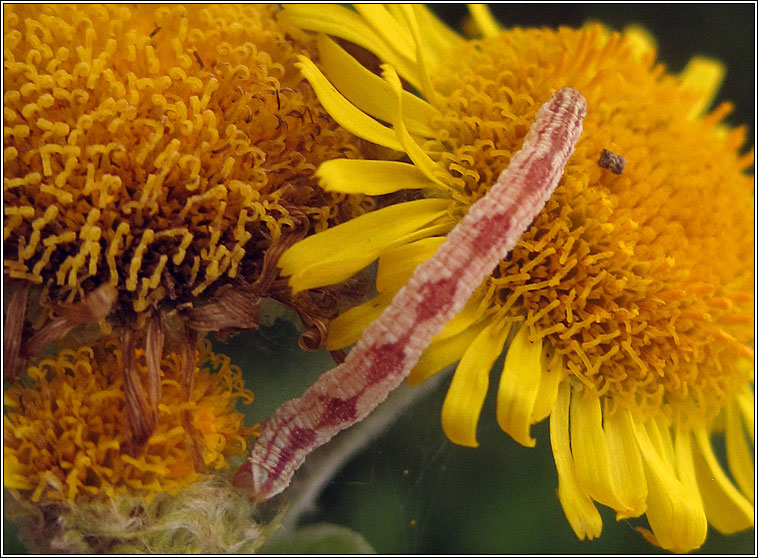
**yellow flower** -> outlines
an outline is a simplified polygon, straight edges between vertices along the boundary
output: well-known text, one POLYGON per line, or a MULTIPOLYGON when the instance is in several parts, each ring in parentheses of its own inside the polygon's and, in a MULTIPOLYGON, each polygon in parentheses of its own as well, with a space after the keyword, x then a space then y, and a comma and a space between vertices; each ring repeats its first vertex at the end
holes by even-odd
MULTIPOLYGON (((292 297, 284 281, 277 281, 276 259, 283 250, 305 235, 343 221, 374 207, 371 198, 325 192, 316 186, 315 169, 323 160, 357 156, 358 139, 339 127, 325 111, 295 65, 297 54, 317 52, 313 36, 276 20, 273 5, 90 5, 8 5, 4 11, 4 276, 12 296, 4 331, 4 368, 12 377, 25 367, 22 362, 85 323, 100 323, 106 335, 112 325, 133 332, 148 331, 143 341, 153 363, 161 357, 166 314, 179 315, 178 330, 192 346, 196 331, 233 332, 257 327, 260 297, 271 295, 301 312, 309 327, 302 344, 320 344, 323 321, 333 310, 314 305, 308 296, 292 297)), ((130 378, 127 400, 135 442, 153 433, 158 393, 130 378)), ((146 383, 157 387, 155 366, 146 383)))
POLYGON ((731 108, 726 103, 705 115, 723 74, 721 64, 696 57, 679 76, 666 74, 646 33, 634 28, 617 34, 597 24, 578 29, 500 29, 485 11, 473 13, 488 37, 464 42, 421 7, 358 5, 354 8, 286 6, 281 20, 318 33, 319 66, 301 56, 300 67, 330 114, 350 132, 391 150, 385 160, 329 161, 316 171, 325 190, 391 196, 390 205, 296 244, 282 256, 279 263, 295 292, 342 281, 378 258, 377 297, 332 321, 327 348, 333 350, 353 344, 407 281, 418 263, 431 256, 466 209, 487 191, 521 145, 538 109, 556 89, 569 85, 584 94, 588 107, 583 134, 554 195, 513 250, 483 283, 467 306, 429 346, 408 380, 413 385, 460 360, 442 409, 442 426, 453 443, 476 447, 476 428, 488 385, 489 370, 506 346, 507 352, 497 394, 497 419, 502 429, 523 445, 534 446, 529 426, 548 417, 562 506, 578 538, 598 537, 603 526, 594 501, 612 507, 619 519, 645 515, 651 531, 639 528, 650 541, 672 551, 687 551, 703 544, 708 523, 726 534, 753 526, 753 280, 753 177, 744 173, 753 164, 753 151, 740 156, 746 129, 729 130, 721 121, 731 108), (360 45, 384 62, 384 80, 361 65, 327 35, 360 45), (625 157, 627 168, 619 175, 598 164, 604 149, 625 157), (714 455, 712 437, 725 430, 728 468, 714 455), (421 96, 398 89, 394 70, 421 96))
MULTIPOLYGON (((275 21, 276 6, 96 5, 9 5, 4 8, 4 277, 21 281, 24 301, 29 285, 38 285, 43 315, 30 315, 36 332, 60 311, 56 304, 81 301, 102 286, 110 287, 122 320, 142 323, 156 311, 186 306, 204 295, 216 296, 224 285, 248 286, 254 294, 266 294, 277 272, 271 261, 279 251, 307 233, 323 229, 373 207, 371 199, 321 191, 313 174, 319 162, 338 157, 355 157, 357 140, 329 118, 294 65, 296 54, 316 51, 313 39, 298 29, 275 21)), ((60 336, 60 327, 32 341, 25 352, 33 353, 60 336)), ((203 319, 199 330, 229 329, 229 321, 203 319)), ((255 316, 249 311, 231 324, 243 328, 255 325, 255 316)), ((24 321, 22 302, 11 323, 24 321)))
MULTIPOLYGON (((182 360, 176 353, 168 352, 161 363, 162 402, 159 406, 156 430, 142 448, 135 448, 131 440, 125 398, 122 388, 122 356, 117 339, 105 336, 95 346, 62 351, 30 367, 27 372, 33 383, 27 386, 18 381, 4 392, 4 483, 7 488, 26 492, 25 497, 34 502, 88 502, 104 496, 111 499, 124 492, 150 496, 162 492, 175 493, 198 478, 201 469, 219 469, 227 467, 226 457, 245 453, 245 437, 255 433, 255 428, 242 427, 243 415, 235 410, 236 400, 252 403, 252 393, 243 387, 240 369, 230 364, 227 357, 212 353, 209 342, 203 342, 191 395, 186 398, 181 384, 182 360), (185 428, 185 416, 189 416, 194 431, 185 428), (200 464, 195 458, 195 449, 199 450, 200 464)), ((143 351, 136 351, 140 376, 148 374, 143 351)))

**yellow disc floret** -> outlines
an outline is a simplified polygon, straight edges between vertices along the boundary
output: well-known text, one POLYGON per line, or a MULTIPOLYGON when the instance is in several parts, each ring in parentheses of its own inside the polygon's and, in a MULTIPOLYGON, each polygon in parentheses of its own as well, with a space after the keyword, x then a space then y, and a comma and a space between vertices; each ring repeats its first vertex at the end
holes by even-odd
MULTIPOLYGON (((243 426, 243 415, 235 410, 236 401, 252 402, 252 393, 243 387, 240 369, 231 365, 227 357, 213 353, 207 341, 202 344, 192 391, 187 401, 180 380, 182 369, 180 356, 168 351, 161 363, 162 402, 159 406, 156 429, 143 448, 133 448, 122 384, 122 357, 119 343, 112 337, 103 339, 95 346, 63 351, 39 362, 26 371, 33 385, 13 384, 4 394, 6 413, 4 420, 4 484, 8 488, 27 492, 31 501, 80 501, 102 496, 113 498, 120 491, 149 495, 159 492, 175 492, 193 482, 200 472, 194 462, 195 451, 199 449, 204 469, 219 469, 227 466, 226 457, 245 453, 245 437, 255 431, 243 426), (183 425, 184 416, 189 416, 197 437, 193 440, 183 425)), ((143 352, 138 350, 138 367, 143 376, 148 374, 143 352)))

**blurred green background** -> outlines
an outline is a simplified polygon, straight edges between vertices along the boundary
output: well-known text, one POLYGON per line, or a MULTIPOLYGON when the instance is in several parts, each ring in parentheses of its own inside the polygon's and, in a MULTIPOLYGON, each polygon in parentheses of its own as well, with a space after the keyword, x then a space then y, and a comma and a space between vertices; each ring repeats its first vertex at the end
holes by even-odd
MULTIPOLYGON (((633 530, 638 523, 619 522, 603 507, 603 534, 597 541, 577 541, 556 499, 557 479, 549 442, 547 421, 532 429, 538 447, 527 450, 513 441, 496 426, 493 397, 488 398, 479 427, 479 449, 457 447, 446 440, 439 424, 440 409, 449 380, 444 380, 438 388, 401 415, 391 428, 354 459, 328 484, 318 502, 318 512, 305 517, 306 522, 332 522, 357 530, 379 553, 512 554, 596 554, 661 553, 633 530)), ((577 26, 589 20, 602 22, 618 31, 630 23, 642 24, 658 38, 659 58, 673 72, 679 72, 693 54, 716 57, 727 64, 727 75, 718 100, 731 100, 737 105, 728 122, 749 125, 751 139, 754 131, 755 85, 755 4, 527 4, 498 4, 491 9, 505 26, 577 26)), ((265 418, 282 401, 299 395, 319 374, 334 365, 326 352, 304 353, 297 348, 297 333, 290 323, 279 322, 273 327, 235 337, 228 345, 216 345, 244 370, 247 384, 255 393, 256 400, 248 411, 250 423, 265 418)), ((725 537, 712 530, 699 554, 755 554, 755 530, 725 537)), ((452 26, 459 29, 467 11, 463 4, 436 4, 431 7, 452 26)), ((4 553, 23 553, 12 524, 5 522, 4 553)), ((494 374, 490 385, 496 385, 497 378, 494 374)))

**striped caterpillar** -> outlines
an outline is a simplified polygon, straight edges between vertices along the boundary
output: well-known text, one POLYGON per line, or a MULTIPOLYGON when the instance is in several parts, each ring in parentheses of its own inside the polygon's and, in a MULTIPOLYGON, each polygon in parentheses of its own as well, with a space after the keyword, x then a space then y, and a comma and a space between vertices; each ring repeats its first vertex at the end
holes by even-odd
POLYGON ((553 193, 582 130, 582 121, 586 112, 586 101, 580 93, 568 87, 558 90, 540 110, 521 148, 487 194, 471 206, 467 214, 449 234, 434 256, 418 266, 409 282, 400 290, 378 319, 369 325, 344 362, 324 374, 299 398, 284 402, 264 424, 247 463, 237 472, 237 481, 249 486, 252 500, 262 501, 283 491, 309 453, 366 416, 408 375, 429 343, 464 306, 471 295, 502 258, 508 254, 553 193))

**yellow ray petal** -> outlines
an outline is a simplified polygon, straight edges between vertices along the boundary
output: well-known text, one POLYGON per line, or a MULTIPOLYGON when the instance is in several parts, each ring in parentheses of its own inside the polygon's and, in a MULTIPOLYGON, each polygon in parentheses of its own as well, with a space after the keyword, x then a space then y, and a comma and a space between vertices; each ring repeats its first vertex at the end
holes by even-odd
POLYGON ((607 442, 613 486, 617 496, 623 507, 617 510, 616 516, 617 520, 638 516, 645 512, 646 506, 647 486, 642 459, 638 446, 635 440, 630 410, 618 408, 610 417, 607 412, 604 417, 604 430, 607 442))
POLYGON ((662 417, 656 417, 646 423, 646 430, 650 440, 661 457, 666 460, 668 466, 675 470, 675 457, 673 441, 672 441, 668 425, 664 423, 662 417))
MULTIPOLYGON (((451 220, 447 214, 435 223, 425 226, 418 230, 398 238, 397 242, 393 243, 386 248, 389 249, 400 245, 412 243, 425 238, 433 237, 448 234, 454 227, 457 221, 451 220)), ((385 252, 383 250, 379 256, 385 252)))
POLYGON ((297 4, 284 4, 278 18, 281 22, 312 31, 320 32, 339 37, 359 45, 377 54, 382 60, 386 57, 379 53, 387 47, 386 42, 373 31, 361 15, 345 7, 332 4, 319 5, 297 4))
POLYGON ((694 494, 699 495, 692 449, 692 434, 690 430, 681 425, 676 428, 674 443, 677 475, 679 479, 686 488, 694 494))
POLYGON ((430 60, 432 66, 437 66, 440 53, 433 53, 429 50, 425 40, 422 38, 416 16, 416 5, 400 4, 399 8, 413 37, 415 45, 416 63, 417 70, 421 80, 423 96, 431 103, 435 105, 435 94, 429 74, 430 60))
POLYGON ((571 446, 578 480, 590 497, 599 502, 609 506, 623 514, 627 514, 632 511, 624 507, 616 496, 612 480, 611 465, 607 440, 602 427, 602 416, 600 402, 598 396, 587 389, 580 393, 573 393, 570 410, 571 446))
POLYGON ((382 67, 382 75, 392 88, 395 93, 395 115, 392 121, 393 126, 400 144, 405 152, 419 169, 431 180, 444 188, 450 188, 440 178, 440 176, 446 176, 444 169, 430 158, 409 134, 403 122, 402 115, 402 85, 396 72, 391 66, 384 64, 382 67))
POLYGON ((458 361, 473 340, 487 324, 487 320, 481 320, 482 312, 480 307, 481 301, 481 294, 478 290, 467 303, 463 310, 447 323, 441 332, 433 339, 410 374, 408 380, 409 385, 413 386, 417 385, 433 374, 458 361))
POLYGON ((580 540, 593 539, 601 535, 602 528, 602 519, 591 499, 581 487, 578 481, 571 452, 569 433, 569 413, 571 394, 571 388, 568 380, 560 383, 554 410, 550 417, 550 439, 558 476, 558 490, 559 500, 566 516, 575 534, 580 540))
POLYGON ((453 443, 477 448, 476 428, 481 410, 488 388, 490 369, 501 352, 510 329, 510 324, 490 323, 472 342, 464 354, 457 368, 442 407, 442 426, 445 433, 453 443))
POLYGON ((728 404, 725 410, 726 416, 726 447, 729 466, 733 476, 741 490, 743 495, 747 497, 751 503, 754 503, 755 477, 755 469, 752 456, 754 452, 749 448, 739 411, 734 404, 728 404))
POLYGON ((291 275, 290 284, 295 292, 343 281, 376 259, 387 248, 404 242, 407 236, 416 233, 434 221, 447 215, 448 200, 439 199, 423 199, 390 206, 361 216, 296 243, 281 256, 278 264, 284 276, 291 275))
POLYGON ((754 508, 739 492, 727 477, 713 453, 706 429, 698 429, 694 432, 699 452, 695 452, 695 467, 698 483, 709 523, 722 533, 730 534, 753 526, 754 508))
POLYGON ((554 407, 558 392, 558 387, 566 375, 562 356, 554 353, 551 358, 544 357, 545 349, 543 346, 543 372, 540 378, 540 383, 536 400, 532 412, 531 421, 533 424, 539 422, 550 415, 554 407))
MULTIPOLYGON (((446 337, 432 342, 423 353, 421 357, 407 379, 409 385, 416 386, 434 374, 461 359, 464 353, 489 323, 486 319, 467 328, 455 335, 446 337)), ((448 325, 457 320, 456 316, 448 325)))
MULTIPOLYGON (((342 6, 325 4, 306 4, 302 5, 284 4, 283 9, 279 14, 278 19, 283 22, 306 30, 315 31, 342 38, 365 48, 376 55, 379 59, 396 67, 401 76, 416 88, 420 89, 420 77, 416 74, 415 60, 408 58, 415 55, 413 50, 408 53, 396 53, 383 37, 376 33, 360 14, 342 6)), ((392 33, 394 29, 386 31, 392 33)))
POLYGON ((382 314, 384 309, 391 303, 396 291, 382 293, 366 302, 346 311, 330 322, 328 336, 326 342, 326 349, 331 351, 341 349, 353 344, 359 340, 365 328, 382 314))
POLYGON ((355 9, 375 31, 395 52, 407 57, 412 62, 416 62, 415 55, 415 42, 413 37, 402 18, 397 18, 392 15, 384 5, 378 4, 354 4, 355 9))
POLYGON ((694 502, 696 498, 699 507, 704 508, 698 487, 695 470, 692 447, 692 437, 691 430, 678 422, 676 429, 674 443, 674 450, 676 465, 676 471, 677 477, 686 490, 691 496, 694 502))
MULTIPOLYGON (((428 50, 438 54, 438 59, 445 59, 449 54, 450 50, 463 43, 462 37, 443 22, 427 7, 421 4, 414 5, 417 20, 421 34, 424 39, 424 43, 428 46, 428 50)), ((398 6, 394 4, 390 7, 390 11, 397 10, 398 6)), ((429 69, 433 72, 435 68, 432 64, 429 69)))
POLYGON ((693 120, 703 115, 711 107, 725 76, 726 71, 722 62, 703 57, 693 57, 681 73, 680 78, 682 87, 696 91, 698 95, 698 99, 689 112, 688 117, 693 120))
POLYGON ((643 461, 648 488, 647 507, 646 516, 652 529, 654 543, 666 549, 676 552, 686 552, 701 546, 707 533, 707 520, 697 492, 687 488, 678 478, 671 464, 659 452, 651 441, 647 428, 633 420, 632 424, 643 461))
POLYGON ((746 392, 742 393, 737 396, 737 404, 743 419, 746 428, 747 428, 750 439, 754 444, 755 420, 755 400, 753 392, 748 388, 746 392))
POLYGON ((508 350, 500 379, 497 397, 497 417, 498 423, 502 429, 518 442, 527 447, 535 446, 535 441, 530 435, 531 417, 539 389, 542 372, 542 342, 529 342, 527 327, 521 327, 513 339, 508 350))
POLYGON ((379 259, 377 272, 376 287, 379 292, 396 291, 406 284, 413 274, 418 265, 430 258, 445 241, 445 237, 430 237, 389 249, 382 253, 379 259))
POLYGON ((439 191, 438 186, 430 181, 413 164, 391 161, 343 159, 334 159, 322 163, 316 173, 322 188, 326 191, 336 191, 349 194, 382 195, 406 189, 420 189, 433 188, 439 191))
MULTIPOLYGON (((332 84, 354 105, 361 110, 380 120, 387 122, 393 121, 394 93, 389 87, 387 82, 363 66, 336 43, 325 35, 319 35, 318 42, 321 68, 332 84)), ((440 113, 437 109, 424 100, 407 91, 403 91, 403 119, 410 133, 426 137, 433 137, 435 133, 429 125, 432 119, 440 113)))
POLYGON ((482 318, 483 314, 482 302, 485 292, 481 287, 474 292, 464 307, 453 319, 448 322, 440 333, 433 338, 433 342, 440 341, 459 334, 471 326, 482 318))
POLYGON ((494 17, 486 4, 469 4, 468 7, 471 15, 475 23, 484 37, 489 38, 498 36, 502 30, 502 29, 499 23, 494 17))
POLYGON ((343 128, 356 135, 369 141, 397 151, 403 150, 393 130, 381 124, 357 108, 345 99, 313 63, 307 58, 303 56, 298 56, 299 62, 295 64, 311 85, 319 100, 326 110, 343 128))

